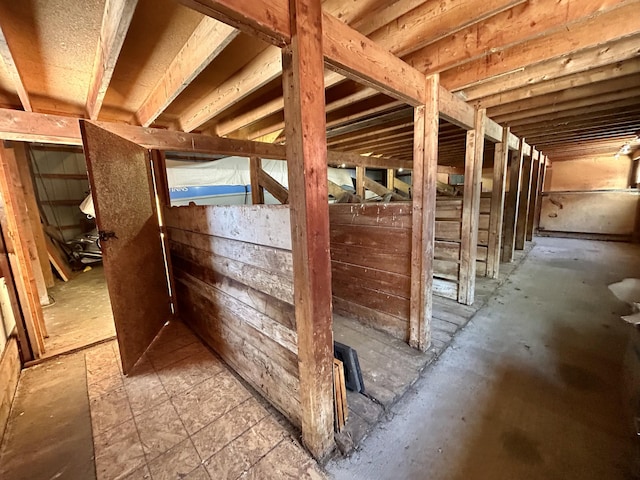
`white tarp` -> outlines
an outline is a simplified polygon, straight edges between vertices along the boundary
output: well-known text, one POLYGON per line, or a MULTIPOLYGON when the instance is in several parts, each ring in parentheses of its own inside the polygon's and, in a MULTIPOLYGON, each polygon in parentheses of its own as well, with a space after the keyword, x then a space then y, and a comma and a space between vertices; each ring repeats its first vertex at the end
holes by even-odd
MULTIPOLYGON (((242 157, 228 157, 223 159, 207 162, 187 162, 167 160, 167 172, 168 184, 170 188, 210 185, 250 185, 249 159, 242 157)), ((262 159, 262 169, 287 189, 288 187, 288 176, 286 161, 262 159)), ((345 185, 352 186, 351 176, 348 170, 328 167, 328 176, 331 181, 339 185, 345 185)))
POLYGON ((612 284, 608 287, 618 299, 629 304, 632 308, 633 314, 620 317, 627 322, 636 325, 640 324, 640 279, 632 278, 627 278, 619 282, 612 284))

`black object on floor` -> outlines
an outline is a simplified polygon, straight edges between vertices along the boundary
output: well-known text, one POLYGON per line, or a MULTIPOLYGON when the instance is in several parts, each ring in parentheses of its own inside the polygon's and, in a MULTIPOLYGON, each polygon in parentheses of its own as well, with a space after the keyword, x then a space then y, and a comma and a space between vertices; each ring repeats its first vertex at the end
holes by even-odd
POLYGON ((334 357, 343 362, 345 374, 345 384, 347 389, 359 393, 364 393, 365 389, 361 371, 356 350, 339 342, 334 342, 334 357))

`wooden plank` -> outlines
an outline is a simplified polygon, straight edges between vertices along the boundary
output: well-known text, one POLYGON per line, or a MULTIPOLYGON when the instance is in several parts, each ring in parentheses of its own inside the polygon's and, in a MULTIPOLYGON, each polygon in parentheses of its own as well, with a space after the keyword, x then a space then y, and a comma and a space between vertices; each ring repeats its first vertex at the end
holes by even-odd
POLYGON ((84 120, 81 125, 91 188, 96 214, 97 227, 104 232, 113 232, 115 236, 101 242, 104 268, 116 329, 124 373, 128 373, 145 351, 163 326, 171 317, 169 288, 162 246, 156 200, 151 173, 151 162, 148 151, 142 147, 131 143, 84 120))
MULTIPOLYGON (((539 228, 540 223, 541 211, 542 195, 544 192, 545 179, 547 171, 549 164, 548 157, 544 156, 543 159, 542 172, 541 170, 539 185, 539 197, 537 198, 536 205, 534 225, 534 234, 536 234, 539 228)), ((638 228, 640 228, 640 223, 637 223, 638 228)))
POLYGON ((459 283, 443 279, 435 278, 433 280, 433 294, 441 297, 448 298, 453 300, 457 300, 458 296, 459 288, 459 283))
POLYGON ((69 267, 66 260, 59 250, 54 244, 52 240, 47 236, 45 239, 47 249, 48 259, 52 266, 53 266, 60 277, 64 282, 68 282, 72 277, 73 273, 69 267))
POLYGON ((395 174, 395 170, 393 169, 387 169, 387 177, 386 184, 387 188, 391 191, 395 191, 395 178, 396 180, 395 174))
POLYGON ((408 251, 389 251, 383 248, 377 249, 351 245, 339 244, 331 242, 331 254, 332 260, 353 264, 369 268, 391 272, 406 275, 410 268, 410 258, 408 251))
POLYGON ((441 86, 439 88, 439 112, 443 119, 466 130, 470 130, 474 128, 474 120, 475 112, 474 108, 452 93, 448 90, 441 86))
POLYGON ((460 242, 451 242, 435 240, 434 257, 435 259, 448 260, 459 262, 460 256, 460 242))
POLYGON ((518 215, 516 227, 515 242, 515 250, 523 250, 525 245, 526 238, 527 218, 529 212, 530 196, 532 183, 534 156, 524 159, 522 173, 522 180, 518 208, 518 215))
POLYGON ((236 29, 212 18, 205 16, 201 21, 167 68, 165 72, 153 88, 144 102, 139 108, 136 114, 139 123, 147 128, 175 99, 231 42, 240 33, 236 29))
POLYGON ((504 219, 505 203, 505 196, 507 173, 507 169, 509 154, 508 141, 510 133, 510 128, 506 127, 503 132, 502 143, 497 144, 495 148, 493 172, 493 186, 491 195, 491 210, 489 224, 489 236, 487 266, 487 276, 491 278, 498 278, 501 255, 502 235, 502 227, 504 219))
POLYGON ((383 93, 414 106, 424 104, 425 93, 424 75, 366 37, 328 13, 324 12, 322 20, 323 36, 322 40, 325 59, 329 67, 347 77, 374 88, 383 93))
POLYGON ((365 167, 361 166, 356 166, 356 195, 360 197, 364 202, 365 196, 365 178, 366 174, 365 167))
POLYGON ((377 203, 361 204, 333 204, 329 206, 330 220, 331 226, 338 225, 379 226, 397 228, 410 229, 412 224, 412 208, 410 202, 395 202, 382 204, 377 203))
POLYGON ((408 270, 405 274, 400 274, 388 271, 375 269, 368 266, 363 266, 337 261, 332 261, 332 279, 343 278, 359 283, 366 283, 368 288, 391 294, 397 297, 409 299, 410 295, 410 279, 408 270))
POLYGON ((15 186, 19 184, 19 175, 13 150, 0 146, 0 192, 4 206, 2 210, 2 229, 6 237, 12 241, 7 247, 12 266, 31 348, 35 359, 40 358, 45 351, 42 328, 44 321, 42 310, 38 297, 38 293, 29 246, 34 242, 28 221, 25 203, 20 190, 15 186))
POLYGON ((407 342, 409 337, 408 329, 408 322, 399 318, 369 307, 355 303, 340 297, 333 296, 334 313, 358 320, 361 323, 377 330, 382 331, 397 339, 407 342))
POLYGON ((48 258, 45 236, 41 221, 30 168, 31 163, 27 145, 22 143, 14 143, 12 147, 15 153, 24 197, 27 203, 27 209, 36 246, 39 266, 39 270, 35 272, 37 280, 41 274, 45 289, 43 290, 39 286, 41 304, 45 305, 49 304, 48 295, 45 288, 52 288, 54 284, 53 273, 48 258))
POLYGON ((350 278, 338 277, 332 279, 332 289, 334 297, 338 297, 349 301, 404 320, 408 320, 409 316, 409 299, 396 296, 389 293, 373 289, 365 282, 353 282, 350 278))
POLYGON ((333 344, 331 298, 331 269, 327 177, 327 157, 324 97, 324 67, 322 57, 323 39, 322 28, 323 22, 321 6, 319 0, 292 0, 290 4, 292 37, 290 49, 283 50, 283 85, 287 142, 286 146, 289 180, 292 250, 294 262, 294 290, 298 339, 303 442, 316 459, 325 456, 333 447, 333 417, 332 372, 333 344))
POLYGON ((179 116, 179 122, 182 130, 190 132, 200 127, 208 121, 249 96, 276 79, 280 77, 282 71, 281 54, 280 49, 276 47, 268 47, 254 58, 239 71, 209 93, 201 98, 192 106, 179 116))
POLYGON ((524 150, 525 142, 523 138, 520 143, 520 147, 518 152, 512 154, 509 163, 509 189, 506 200, 503 230, 503 235, 502 262, 512 262, 514 257, 516 230, 517 226, 520 196, 523 174, 524 150))
POLYGON ((263 170, 261 168, 258 172, 259 181, 259 185, 263 188, 267 190, 272 196, 282 204, 287 204, 289 201, 289 193, 287 189, 278 182, 270 175, 263 170))
POLYGON ((635 2, 625 3, 620 7, 586 19, 573 25, 569 28, 556 30, 555 32, 532 39, 523 44, 511 45, 507 48, 490 53, 483 57, 448 70, 441 75, 443 85, 450 90, 458 90, 479 83, 484 79, 502 74, 509 73, 522 68, 588 48, 598 46, 602 48, 606 43, 621 39, 637 33, 637 26, 633 19, 637 8, 635 2), (616 25, 615 29, 608 28, 609 25, 616 25))
POLYGON ((137 0, 106 0, 100 33, 98 40, 97 50, 94 60, 86 105, 87 116, 93 120, 97 119, 103 103, 107 90, 116 67, 117 61, 137 5, 137 0))
POLYGON ((19 98, 24 110, 31 112, 32 108, 29 95, 25 85, 23 77, 15 62, 13 54, 9 46, 0 24, 0 57, 3 61, 4 65, 19 98))
POLYGON ((165 209, 165 219, 168 227, 186 230, 259 245, 263 245, 291 251, 290 218, 289 206, 265 205, 257 205, 253 206, 237 205, 222 206, 203 205, 201 206, 173 207, 165 209))
POLYGON ((529 202, 529 209, 527 217, 526 234, 526 241, 533 241, 533 230, 535 218, 536 204, 539 193, 538 189, 540 172, 540 157, 538 153, 538 157, 533 159, 532 181, 529 202))
POLYGON ((13 140, 17 141, 49 143, 69 145, 82 145, 78 120, 76 118, 6 109, 0 109, 0 138, 6 140, 13 140))
POLYGON ((259 37, 274 45, 283 46, 291 41, 291 34, 289 5, 286 0, 267 2, 256 2, 252 0, 178 0, 184 5, 227 24, 231 25, 248 34, 259 37))
POLYGON ((365 156, 352 153, 330 150, 327 155, 329 165, 334 166, 340 166, 344 165, 348 167, 354 167, 385 168, 404 169, 411 170, 413 164, 411 161, 401 160, 389 157, 381 157, 365 156))
POLYGON ((242 156, 257 156, 268 159, 285 159, 286 153, 284 146, 260 142, 256 142, 166 130, 103 122, 92 122, 96 125, 129 141, 149 149, 184 152, 201 153, 242 156))
POLYGON ((249 159, 250 173, 250 180, 252 200, 252 204, 256 205, 259 204, 264 204, 264 191, 260 184, 259 174, 262 169, 262 162, 261 158, 252 155, 249 159))
POLYGON ((478 223, 480 208, 482 169, 484 150, 484 131, 486 110, 477 110, 474 130, 467 132, 467 138, 465 164, 465 177, 462 218, 461 252, 460 267, 460 281, 458 295, 458 302, 470 305, 474 303, 477 247, 479 237, 478 232, 478 223))
POLYGON ((414 109, 414 151, 413 156, 414 166, 412 182, 414 186, 413 201, 411 245, 411 279, 410 328, 410 346, 426 352, 431 342, 431 328, 433 277, 434 266, 433 262, 436 232, 435 219, 439 113, 441 101, 440 96, 439 77, 435 75, 427 78, 425 82, 425 104, 414 109))
POLYGON ((348 225, 332 224, 331 229, 330 236, 332 244, 340 244, 348 246, 357 246, 364 247, 371 250, 385 251, 389 253, 399 252, 405 253, 410 251, 412 231, 407 229, 400 229, 378 226, 380 227, 373 228, 361 225, 348 225), (388 241, 393 238, 392 242, 388 241))
POLYGON ((443 221, 439 220, 435 222, 435 236, 438 240, 457 241, 461 241, 462 235, 462 226, 461 221, 457 220, 453 221, 443 221))

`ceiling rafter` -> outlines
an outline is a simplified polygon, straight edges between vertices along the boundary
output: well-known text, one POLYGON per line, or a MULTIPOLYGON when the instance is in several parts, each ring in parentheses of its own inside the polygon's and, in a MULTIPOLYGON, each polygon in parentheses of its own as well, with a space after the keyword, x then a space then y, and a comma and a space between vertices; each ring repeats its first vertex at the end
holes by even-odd
POLYGON ((15 62, 11 49, 3 32, 1 24, 0 26, 0 55, 8 72, 11 77, 13 84, 24 110, 27 111, 32 111, 32 107, 29 95, 25 86, 23 78, 15 62))
POLYGON ((234 28, 205 15, 190 37, 172 61, 165 73, 160 79, 144 102, 138 110, 136 115, 140 124, 146 127, 150 125, 171 103, 233 40, 240 32, 234 28))
POLYGON ((623 4, 637 3, 631 0, 583 1, 566 1, 564 6, 550 8, 546 2, 529 2, 519 3, 490 17, 483 21, 473 23, 465 28, 429 44, 407 56, 405 60, 419 70, 426 72, 440 72, 487 55, 539 37, 542 35, 568 28, 572 23, 596 16, 623 4))
MULTIPOLYGON (((478 83, 485 79, 495 76, 509 73, 528 66, 570 54, 575 51, 598 46, 638 33, 636 17, 639 1, 632 2, 599 15, 595 18, 572 24, 565 29, 542 37, 495 52, 491 52, 481 58, 442 72, 440 77, 442 85, 450 90, 459 90, 478 83), (610 27, 615 24, 615 28, 610 27)), ((591 64, 586 68, 592 68, 591 64)))
POLYGON ((105 96, 116 66, 118 58, 124 42, 137 5, 138 0, 106 0, 100 33, 86 104, 87 116, 93 120, 98 118, 105 96))

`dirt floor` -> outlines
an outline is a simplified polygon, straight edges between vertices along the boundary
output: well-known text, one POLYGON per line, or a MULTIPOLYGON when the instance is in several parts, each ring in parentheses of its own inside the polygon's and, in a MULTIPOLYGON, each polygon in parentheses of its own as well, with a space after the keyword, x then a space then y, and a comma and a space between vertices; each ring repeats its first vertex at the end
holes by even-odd
POLYGON ((628 313, 630 307, 615 299, 606 286, 625 277, 638 277, 640 270, 640 245, 537 238, 535 248, 499 291, 454 340, 450 348, 426 371, 410 393, 392 409, 389 420, 377 428, 361 445, 360 450, 347 459, 338 459, 328 466, 328 472, 338 480, 376 479, 437 480, 472 479, 476 480, 625 479, 638 478, 633 467, 633 452, 637 441, 624 402, 623 360, 634 329, 620 320, 620 315, 628 313))

